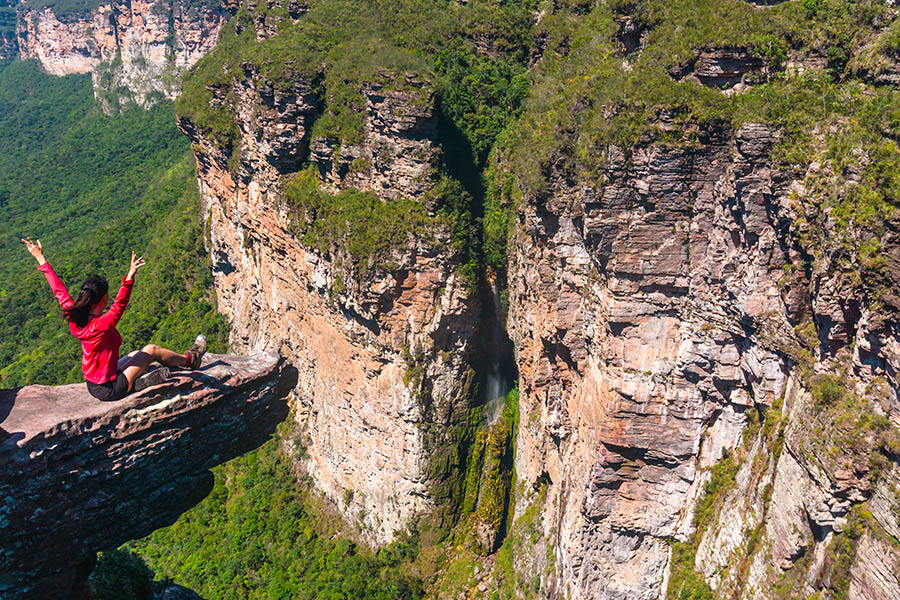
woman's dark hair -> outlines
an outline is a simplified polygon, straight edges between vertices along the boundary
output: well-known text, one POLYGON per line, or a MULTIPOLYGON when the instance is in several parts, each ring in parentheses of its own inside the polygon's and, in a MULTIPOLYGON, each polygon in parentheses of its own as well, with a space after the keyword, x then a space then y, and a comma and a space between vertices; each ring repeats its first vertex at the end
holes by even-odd
POLYGON ((79 328, 86 326, 90 317, 90 309, 108 293, 108 283, 106 279, 98 275, 91 275, 85 280, 77 297, 72 307, 64 310, 65 316, 79 328))

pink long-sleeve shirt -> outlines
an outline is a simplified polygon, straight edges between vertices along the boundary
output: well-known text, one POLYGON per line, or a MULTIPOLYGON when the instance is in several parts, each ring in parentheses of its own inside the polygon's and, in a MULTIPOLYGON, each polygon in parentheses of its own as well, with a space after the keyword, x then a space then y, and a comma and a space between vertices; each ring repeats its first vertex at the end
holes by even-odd
MULTIPOLYGON (((85 327, 79 328, 73 322, 69 322, 70 331, 81 343, 83 353, 82 368, 86 380, 96 384, 101 384, 114 380, 117 375, 117 366, 122 339, 115 326, 121 318, 128 303, 134 282, 123 277, 122 284, 110 309, 101 316, 90 318, 85 327)), ((46 262, 37 269, 43 272, 60 306, 65 310, 74 304, 66 288, 49 264, 46 262)))

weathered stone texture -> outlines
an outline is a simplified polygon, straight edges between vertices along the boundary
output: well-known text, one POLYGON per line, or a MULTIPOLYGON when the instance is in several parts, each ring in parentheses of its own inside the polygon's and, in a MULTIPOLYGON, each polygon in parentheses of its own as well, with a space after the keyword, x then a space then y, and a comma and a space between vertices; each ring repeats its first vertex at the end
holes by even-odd
MULTIPOLYGON (((739 449, 748 414, 784 395, 788 378, 798 373, 787 346, 800 346, 794 326, 814 316, 823 342, 823 359, 834 356, 854 340, 874 338, 879 359, 852 358, 861 386, 884 371, 888 342, 884 322, 863 331, 857 301, 823 260, 808 274, 794 266, 806 257, 790 229, 804 215, 794 199, 798 176, 773 169, 769 155, 779 133, 766 125, 746 124, 733 137, 714 131, 698 147, 656 145, 608 150, 605 166, 594 182, 551 171, 548 191, 530 195, 519 207, 510 261, 510 327, 520 371, 521 423, 517 440, 516 473, 532 484, 547 476, 552 483, 550 498, 559 507, 544 514, 545 534, 555 536, 558 585, 567 598, 657 598, 665 593, 670 540, 685 540, 693 530, 692 513, 713 465, 728 451, 739 449)), ((722 517, 701 542, 697 567, 717 586, 724 567, 732 567, 750 532, 762 523, 763 547, 772 550, 755 554, 746 588, 771 594, 771 563, 791 567, 808 546, 824 557, 826 532, 839 531, 850 505, 871 495, 865 476, 821 459, 807 460, 803 425, 810 422, 809 395, 796 388, 785 401, 785 412, 797 421, 787 429, 785 447, 776 466, 770 449, 753 440, 747 450, 760 461, 746 460, 722 517), (765 487, 775 487, 770 503, 765 487)))
POLYGON ((184 119, 180 125, 194 143, 219 307, 232 323, 230 344, 238 350, 280 349, 300 370, 298 415, 308 446, 304 467, 321 489, 342 508, 348 519, 362 524, 363 537, 383 543, 419 516, 431 511, 437 503, 434 486, 454 459, 439 448, 466 413, 471 382, 469 361, 479 304, 458 273, 459 258, 454 254, 446 227, 437 226, 425 236, 400 240, 389 269, 373 269, 362 277, 345 262, 304 245, 291 229, 294 217, 282 199, 283 177, 299 169, 312 144, 311 160, 318 164, 326 186, 335 190, 352 187, 374 190, 387 202, 398 196, 419 198, 432 168, 429 159, 438 155, 432 91, 424 87, 405 96, 397 91, 381 92, 375 84, 366 87, 365 136, 358 145, 345 145, 337 158, 328 140, 309 140, 312 124, 323 108, 310 83, 297 76, 289 89, 277 90, 250 71, 234 85, 240 100, 235 108, 240 135, 239 164, 230 172, 226 152, 184 119), (372 158, 371 171, 346 171, 341 158, 352 151, 356 157, 372 158), (376 147, 399 158, 387 166, 379 166, 376 147), (421 148, 425 158, 406 152, 412 146, 421 148), (423 97, 429 102, 423 107, 415 103, 423 97), (437 472, 428 469, 444 462, 437 472))

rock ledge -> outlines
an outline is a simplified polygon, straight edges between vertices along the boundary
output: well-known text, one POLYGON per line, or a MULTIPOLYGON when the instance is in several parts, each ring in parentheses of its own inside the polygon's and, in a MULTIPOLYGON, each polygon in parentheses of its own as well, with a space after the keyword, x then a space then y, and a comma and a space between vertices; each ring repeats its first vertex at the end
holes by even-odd
POLYGON ((261 445, 288 413, 285 397, 296 382, 296 371, 276 354, 263 353, 248 357, 206 355, 202 369, 174 373, 169 381, 116 402, 102 403, 89 395, 83 383, 63 386, 29 386, 0 392, 0 598, 80 598, 88 596, 86 581, 98 551, 107 550, 169 524, 208 494, 214 481, 208 469, 261 445))

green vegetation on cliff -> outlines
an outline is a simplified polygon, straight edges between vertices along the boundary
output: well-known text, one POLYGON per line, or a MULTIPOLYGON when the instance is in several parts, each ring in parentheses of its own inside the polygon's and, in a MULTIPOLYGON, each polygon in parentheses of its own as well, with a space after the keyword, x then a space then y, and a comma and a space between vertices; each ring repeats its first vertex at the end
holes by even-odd
POLYGON ((194 166, 187 142, 175 129, 169 103, 148 111, 132 110, 108 118, 100 113, 93 99, 89 76, 50 77, 42 73, 34 61, 10 62, 0 73, 0 198, 0 387, 82 381, 79 343, 70 335, 47 284, 18 238, 26 236, 42 239, 51 265, 74 293, 85 277, 94 272, 107 276, 113 294, 127 268, 131 248, 146 255, 148 266, 139 274, 131 302, 119 326, 125 353, 151 341, 178 348, 187 348, 198 331, 205 330, 214 350, 225 350, 226 326, 212 304, 211 281, 197 208, 198 197, 194 166))
POLYGON ((411 199, 400 199, 384 204, 374 193, 350 189, 333 194, 320 190, 315 169, 308 169, 287 180, 284 187, 285 200, 292 207, 294 215, 294 231, 306 245, 323 253, 332 252, 349 255, 355 269, 363 274, 374 266, 388 263, 392 259, 391 250, 399 242, 407 245, 426 241, 430 219, 423 205, 411 199))
POLYGON ((40 10, 49 8, 61 22, 70 22, 79 20, 85 18, 94 10, 105 3, 108 4, 108 0, 25 0, 23 3, 23 9, 40 10))
POLYGON ((732 455, 726 453, 712 469, 711 476, 704 486, 704 493, 697 503, 693 516, 694 532, 686 542, 673 542, 670 569, 670 576, 667 595, 668 600, 714 600, 714 593, 702 574, 695 569, 696 552, 703 534, 712 522, 725 499, 725 494, 735 485, 735 479, 740 463, 732 455))
POLYGON ((362 134, 363 87, 370 83, 387 83, 391 89, 405 88, 403 73, 412 73, 430 83, 440 97, 440 111, 449 126, 460 132, 475 162, 482 165, 494 140, 518 110, 527 92, 526 68, 532 49, 531 32, 535 0, 458 2, 397 0, 385 1, 319 0, 294 24, 284 8, 264 2, 247 2, 223 31, 219 46, 199 62, 188 79, 175 109, 225 145, 232 144, 237 133, 231 109, 233 79, 242 79, 249 70, 276 87, 289 88, 299 80, 313 82, 326 109, 313 128, 313 135, 357 142, 362 134), (279 22, 277 34, 259 43, 255 26, 261 17, 279 22), (213 94, 225 102, 213 102, 213 94))
POLYGON ((215 469, 215 487, 209 496, 170 527, 127 545, 139 552, 154 571, 194 590, 204 597, 219 600, 281 600, 285 598, 319 600, 393 600, 422 598, 422 584, 410 570, 409 562, 417 552, 417 541, 407 536, 375 552, 353 543, 341 528, 339 517, 325 518, 328 510, 304 484, 296 482, 292 473, 290 458, 281 452, 277 437, 257 450, 215 469))
POLYGON ((536 1, 501 2, 478 0, 463 4, 458 2, 393 0, 389 2, 326 0, 313 3, 308 13, 294 21, 284 3, 247 1, 223 31, 220 44, 194 67, 175 106, 179 116, 186 118, 231 155, 230 168, 238 166, 238 127, 235 119, 241 82, 283 90, 310 89, 318 104, 309 133, 311 139, 328 138, 339 147, 364 141, 366 118, 365 91, 405 92, 408 104, 433 106, 439 122, 439 138, 445 154, 438 181, 427 198, 392 201, 378 208, 372 195, 349 193, 329 200, 303 177, 288 183, 290 205, 301 208, 296 224, 305 242, 320 250, 333 246, 339 230, 350 247, 342 248, 358 267, 390 267, 392 263, 372 260, 404 249, 416 234, 429 229, 420 200, 437 200, 439 222, 450 224, 454 249, 458 250, 462 273, 473 289, 477 284, 482 265, 481 233, 476 221, 481 215, 484 183, 480 171, 496 138, 518 113, 528 89, 527 66, 532 54, 536 1), (373 222, 351 218, 363 213, 373 216, 373 222), (269 37, 259 42, 261 30, 269 37), (317 210, 308 211, 314 199, 317 210))
MULTIPOLYGON (((105 5, 109 7, 113 4, 111 0, 25 0, 21 3, 25 9, 35 10, 50 9, 58 20, 64 23, 68 23, 86 19, 95 10, 101 6, 105 5)), ((158 0, 160 4, 166 8, 173 6, 176 2, 186 8, 202 6, 210 8, 222 9, 222 3, 218 0, 158 0)))

